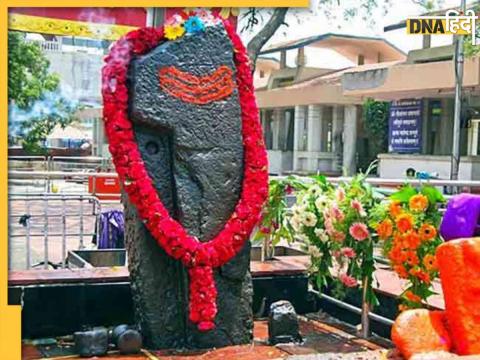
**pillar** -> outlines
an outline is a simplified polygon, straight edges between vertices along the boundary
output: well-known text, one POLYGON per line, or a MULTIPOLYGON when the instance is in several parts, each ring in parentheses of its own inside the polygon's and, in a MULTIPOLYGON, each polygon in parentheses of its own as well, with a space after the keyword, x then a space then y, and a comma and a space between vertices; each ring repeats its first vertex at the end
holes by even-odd
POLYGON ((343 148, 343 171, 345 176, 353 176, 356 172, 356 152, 357 130, 357 118, 358 110, 355 105, 349 105, 344 107, 344 121, 343 148))
POLYGON ((303 141, 302 139, 304 130, 305 122, 307 120, 306 116, 307 108, 306 106, 299 106, 295 106, 294 125, 294 140, 293 163, 293 170, 302 170, 299 163, 298 158, 298 151, 305 151, 302 147, 303 141))
POLYGON ((282 118, 284 115, 284 110, 282 109, 276 109, 274 110, 273 111, 273 121, 271 127, 272 125, 272 150, 279 150, 279 141, 281 129, 282 118))
POLYGON ((344 106, 334 105, 332 115, 332 148, 333 158, 332 167, 332 171, 337 172, 341 172, 343 163, 343 137, 344 115, 344 106))
POLYGON ((308 151, 321 151, 321 143, 322 123, 323 113, 321 105, 308 105, 308 151))
POLYGON ((323 112, 322 106, 318 105, 308 105, 308 152, 310 152, 308 162, 308 170, 316 172, 318 167, 318 161, 316 157, 311 153, 319 152, 321 151, 322 128, 323 112))

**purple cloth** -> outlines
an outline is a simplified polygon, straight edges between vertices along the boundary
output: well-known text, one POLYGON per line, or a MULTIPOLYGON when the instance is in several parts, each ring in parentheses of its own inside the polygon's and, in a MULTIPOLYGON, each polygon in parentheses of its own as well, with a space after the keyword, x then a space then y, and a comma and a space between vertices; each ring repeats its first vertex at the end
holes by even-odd
POLYGON ((480 233, 478 223, 480 216, 480 195, 467 194, 465 193, 452 197, 449 202, 440 227, 440 234, 446 241, 461 238, 466 238, 475 236, 480 233))
POLYGON ((124 248, 124 215, 122 211, 118 210, 113 210, 109 211, 101 212, 100 219, 100 232, 97 245, 98 249, 113 249, 124 248))

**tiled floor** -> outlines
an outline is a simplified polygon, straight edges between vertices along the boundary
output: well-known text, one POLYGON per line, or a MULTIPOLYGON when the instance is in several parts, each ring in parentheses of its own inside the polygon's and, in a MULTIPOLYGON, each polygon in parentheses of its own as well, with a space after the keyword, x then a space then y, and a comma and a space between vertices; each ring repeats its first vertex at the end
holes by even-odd
MULTIPOLYGON (((268 326, 266 321, 256 321, 254 329, 254 343, 249 345, 234 346, 218 349, 188 352, 164 351, 143 351, 141 355, 131 356, 122 356, 117 353, 113 352, 100 359, 121 359, 126 360, 135 359, 164 360, 202 360, 206 359, 213 360, 263 360, 295 358, 301 359, 302 355, 318 354, 318 359, 333 359, 330 354, 335 354, 335 359, 342 359, 350 353, 349 359, 387 359, 387 349, 390 345, 385 340, 375 339, 368 341, 361 339, 354 335, 351 328, 344 324, 337 322, 328 316, 315 314, 310 316, 301 317, 300 326, 300 331, 304 341, 300 344, 286 344, 274 346, 267 346, 268 332, 268 326)), ((53 352, 61 354, 62 346, 47 349, 24 344, 22 360, 29 360, 40 359, 53 352)), ((72 355, 71 344, 66 344, 63 354, 57 359, 76 358, 72 355)))

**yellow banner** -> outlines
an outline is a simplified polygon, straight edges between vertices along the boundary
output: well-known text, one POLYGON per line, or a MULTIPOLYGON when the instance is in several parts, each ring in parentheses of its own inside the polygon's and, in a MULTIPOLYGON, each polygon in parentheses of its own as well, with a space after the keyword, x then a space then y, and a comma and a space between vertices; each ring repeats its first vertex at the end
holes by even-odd
POLYGON ((8 26, 9 30, 14 30, 28 32, 68 36, 75 36, 92 38, 110 40, 116 40, 125 34, 135 29, 135 27, 121 25, 101 24, 91 23, 79 21, 56 19, 19 14, 9 13, 8 26))
POLYGON ((407 19, 406 25, 407 34, 439 35, 468 35, 472 33, 473 25, 471 18, 464 17, 457 19, 450 19, 448 22, 446 18, 433 18, 426 17, 422 18, 417 18, 407 19))

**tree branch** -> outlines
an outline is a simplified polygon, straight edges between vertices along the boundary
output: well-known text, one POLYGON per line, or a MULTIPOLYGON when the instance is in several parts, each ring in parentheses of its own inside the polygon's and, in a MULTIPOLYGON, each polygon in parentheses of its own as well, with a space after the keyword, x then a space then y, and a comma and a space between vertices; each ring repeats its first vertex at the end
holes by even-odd
POLYGON ((260 51, 265 44, 274 34, 279 27, 285 23, 285 17, 287 12, 289 8, 275 8, 274 12, 268 21, 265 25, 250 41, 247 46, 247 51, 251 62, 252 72, 255 70, 255 66, 258 55, 260 51))

